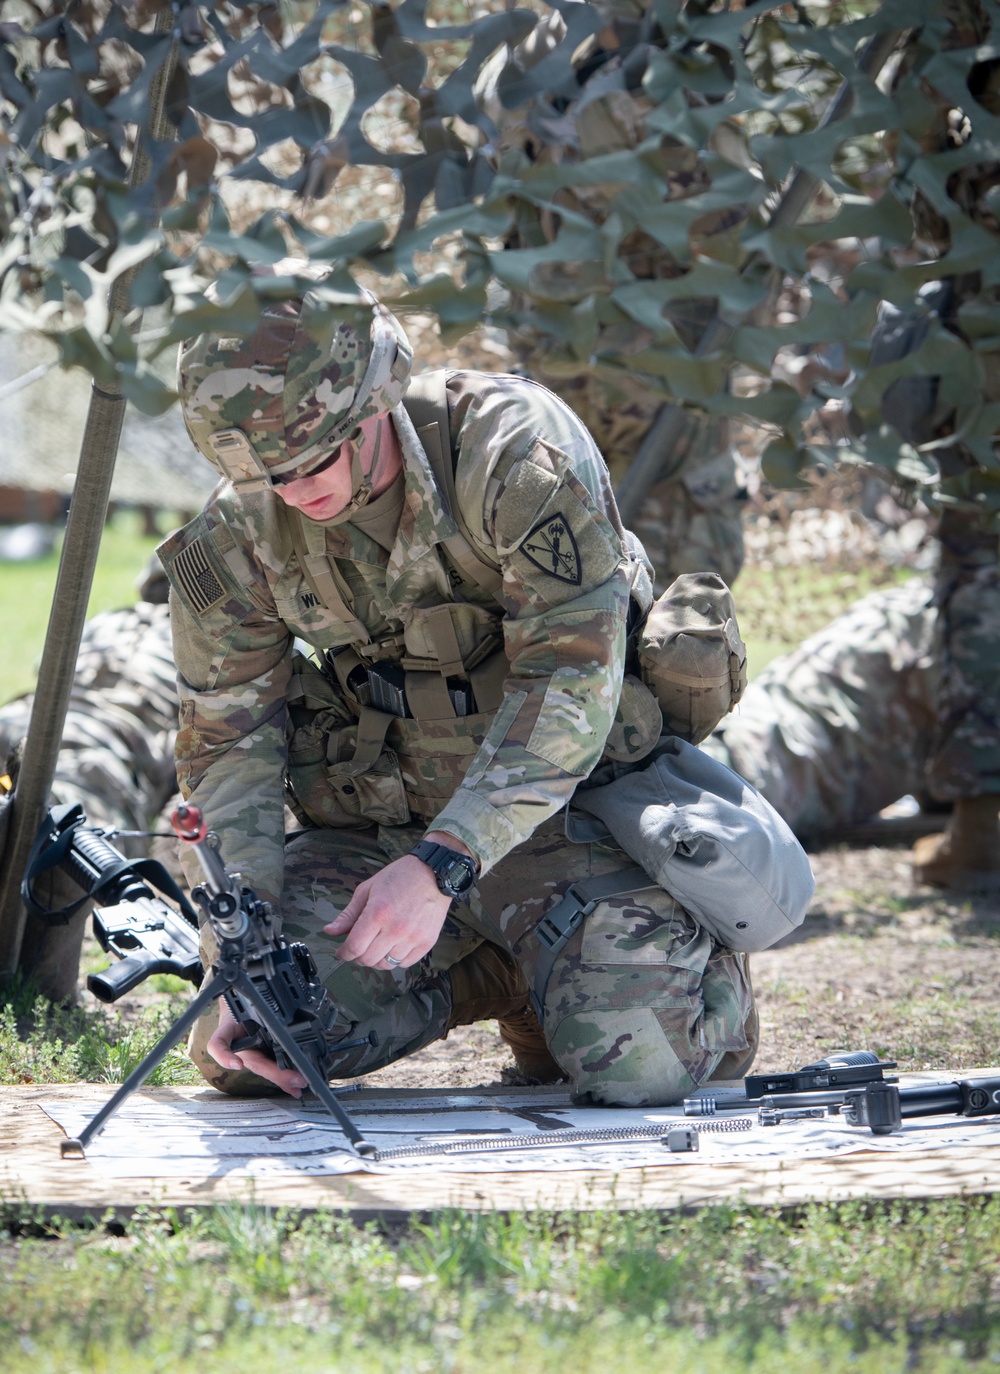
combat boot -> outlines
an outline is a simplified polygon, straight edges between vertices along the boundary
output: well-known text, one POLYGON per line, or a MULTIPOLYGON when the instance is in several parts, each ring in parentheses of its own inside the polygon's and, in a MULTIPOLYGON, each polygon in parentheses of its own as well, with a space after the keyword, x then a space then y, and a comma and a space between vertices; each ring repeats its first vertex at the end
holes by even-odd
POLYGON ((497 1019, 502 1038, 511 1050, 520 1074, 537 1082, 548 1083, 557 1081, 564 1075, 548 1049, 541 1027, 530 1006, 528 983, 518 964, 511 956, 494 944, 485 942, 449 970, 452 994, 452 1009, 447 1029, 485 1019, 497 1019))
POLYGON ((1000 890, 1000 796, 992 795, 959 799, 955 803, 948 826, 943 834, 925 836, 918 840, 912 851, 914 874, 918 881, 932 885, 967 892, 1000 890))
POLYGON ((501 1037, 511 1050, 519 1072, 524 1078, 540 1084, 549 1084, 557 1082, 564 1078, 565 1074, 549 1050, 542 1027, 530 1003, 526 1001, 521 1011, 498 1019, 498 1025, 501 1037))

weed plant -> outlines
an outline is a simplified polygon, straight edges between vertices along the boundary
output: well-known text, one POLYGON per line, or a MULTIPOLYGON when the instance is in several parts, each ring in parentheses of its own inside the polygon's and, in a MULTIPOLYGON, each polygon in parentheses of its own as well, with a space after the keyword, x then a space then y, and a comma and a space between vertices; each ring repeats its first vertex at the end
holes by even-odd
POLYGON ((686 1214, 602 1213, 502 1215, 447 1211, 403 1227, 355 1224, 328 1210, 305 1216, 253 1206, 225 1206, 199 1213, 140 1211, 123 1227, 43 1222, 9 1203, 6 1241, 0 1243, 0 1283, 6 1295, 0 1327, 6 1374, 70 1370, 263 1372, 295 1366, 326 1371, 469 1371, 594 1374, 617 1368, 722 1374, 735 1370, 881 1374, 995 1368, 1000 1361, 1000 1199, 948 1199, 926 1203, 814 1205, 795 1212, 721 1205, 686 1214))
MULTIPOLYGON (((137 1019, 127 1021, 107 1009, 52 1003, 33 995, 30 983, 13 992, 6 1006, 0 1006, 0 1084, 18 1084, 80 1082, 119 1083, 129 1075, 180 1011, 184 1002, 172 999, 142 1012, 137 1019)), ((147 1080, 151 1086, 189 1083, 201 1081, 182 1048, 175 1048, 147 1080)))

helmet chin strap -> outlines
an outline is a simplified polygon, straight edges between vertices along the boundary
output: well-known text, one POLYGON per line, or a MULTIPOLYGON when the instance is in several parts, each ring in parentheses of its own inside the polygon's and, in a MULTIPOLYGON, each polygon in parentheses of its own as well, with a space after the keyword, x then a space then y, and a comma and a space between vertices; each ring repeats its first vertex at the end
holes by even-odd
POLYGON ((357 444, 352 445, 351 471, 352 475, 352 495, 348 505, 336 515, 323 521, 323 525, 334 526, 348 522, 356 511, 367 505, 372 496, 375 474, 380 456, 382 437, 382 422, 380 422, 375 432, 375 451, 367 474, 363 471, 360 458, 361 446, 357 444))

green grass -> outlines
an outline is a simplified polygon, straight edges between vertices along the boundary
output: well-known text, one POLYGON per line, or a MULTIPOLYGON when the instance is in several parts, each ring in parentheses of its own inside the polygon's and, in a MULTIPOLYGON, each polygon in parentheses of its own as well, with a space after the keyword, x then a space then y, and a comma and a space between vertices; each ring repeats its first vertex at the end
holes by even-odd
POLYGON ((950 1199, 918 1205, 816 1205, 793 1212, 715 1205, 691 1214, 477 1214, 447 1211, 403 1227, 359 1227, 329 1211, 305 1217, 236 1204, 186 1216, 141 1212, 119 1234, 39 1220, 8 1203, 8 1240, 0 1242, 0 1333, 6 1374, 44 1374, 48 1371, 266 1371, 305 1367, 325 1371, 438 1371, 478 1374, 487 1360, 492 1374, 605 1374, 608 1369, 706 1374, 748 1369, 762 1374, 986 1370, 1000 1363, 1000 1199, 950 1199))
MULTIPOLYGON (((0 1083, 7 1085, 81 1082, 120 1083, 133 1070, 190 999, 190 984, 184 983, 181 992, 170 991, 163 1001, 128 1021, 87 997, 83 1006, 54 1005, 33 994, 30 985, 6 990, 6 1005, 0 1006, 0 1083)), ((150 1086, 195 1083, 202 1081, 181 1047, 175 1047, 148 1080, 150 1086)))
POLYGON ((767 568, 744 568, 734 586, 733 591, 741 631, 748 648, 748 670, 751 681, 775 658, 789 651, 847 610, 852 603, 874 591, 910 580, 914 575, 910 569, 894 569, 881 565, 847 571, 821 568, 805 564, 767 568))
MULTIPOLYGON (((59 546, 45 558, 26 563, 5 563, 0 568, 0 622, 4 652, 0 664, 0 703, 33 688, 44 641, 58 570, 59 546)), ((104 530, 88 608, 88 617, 102 611, 133 604, 138 599, 135 585, 159 539, 142 536, 139 516, 133 511, 121 511, 111 520, 104 530)))

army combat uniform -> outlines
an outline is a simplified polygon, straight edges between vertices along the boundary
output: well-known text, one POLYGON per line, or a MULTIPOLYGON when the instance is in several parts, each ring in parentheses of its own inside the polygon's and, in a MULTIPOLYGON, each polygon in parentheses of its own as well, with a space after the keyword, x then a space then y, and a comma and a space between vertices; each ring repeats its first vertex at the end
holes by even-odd
POLYGON ((824 832, 867 820, 903 796, 922 792, 933 738, 937 674, 935 648, 937 616, 931 586, 917 579, 863 598, 792 651, 774 660, 750 683, 737 712, 727 717, 700 747, 755 786, 799 836, 819 837, 824 832))
MULTIPOLYGON (((574 882, 618 872, 628 862, 614 849, 568 842, 560 812, 605 754, 626 760, 650 722, 623 683, 630 602, 640 617, 651 600, 648 568, 637 541, 621 527, 603 461, 585 428, 551 392, 520 378, 451 371, 419 377, 392 416, 405 461, 401 479, 342 523, 305 520, 269 489, 247 496, 222 485, 199 517, 159 549, 172 586, 173 635, 181 694, 177 779, 222 838, 222 858, 279 910, 286 933, 308 942, 331 995, 350 1021, 345 1040, 376 1031, 379 1045, 345 1052, 333 1071, 344 1078, 376 1069, 447 1033, 453 1012, 450 974, 486 945, 512 952, 531 983, 540 956, 536 925, 574 882), (412 967, 384 972, 337 960, 338 942, 321 933, 361 881, 406 852, 429 830, 445 831, 465 843, 479 861, 481 878, 468 903, 454 905, 431 955, 412 967), (307 828, 283 845, 286 800, 307 828)), ((722 1066, 736 1074, 753 1056, 753 1006, 743 958, 717 945, 667 893, 653 888, 601 901, 557 957, 543 995, 543 1023, 550 1050, 578 1095, 608 1104, 673 1102, 722 1066)))

